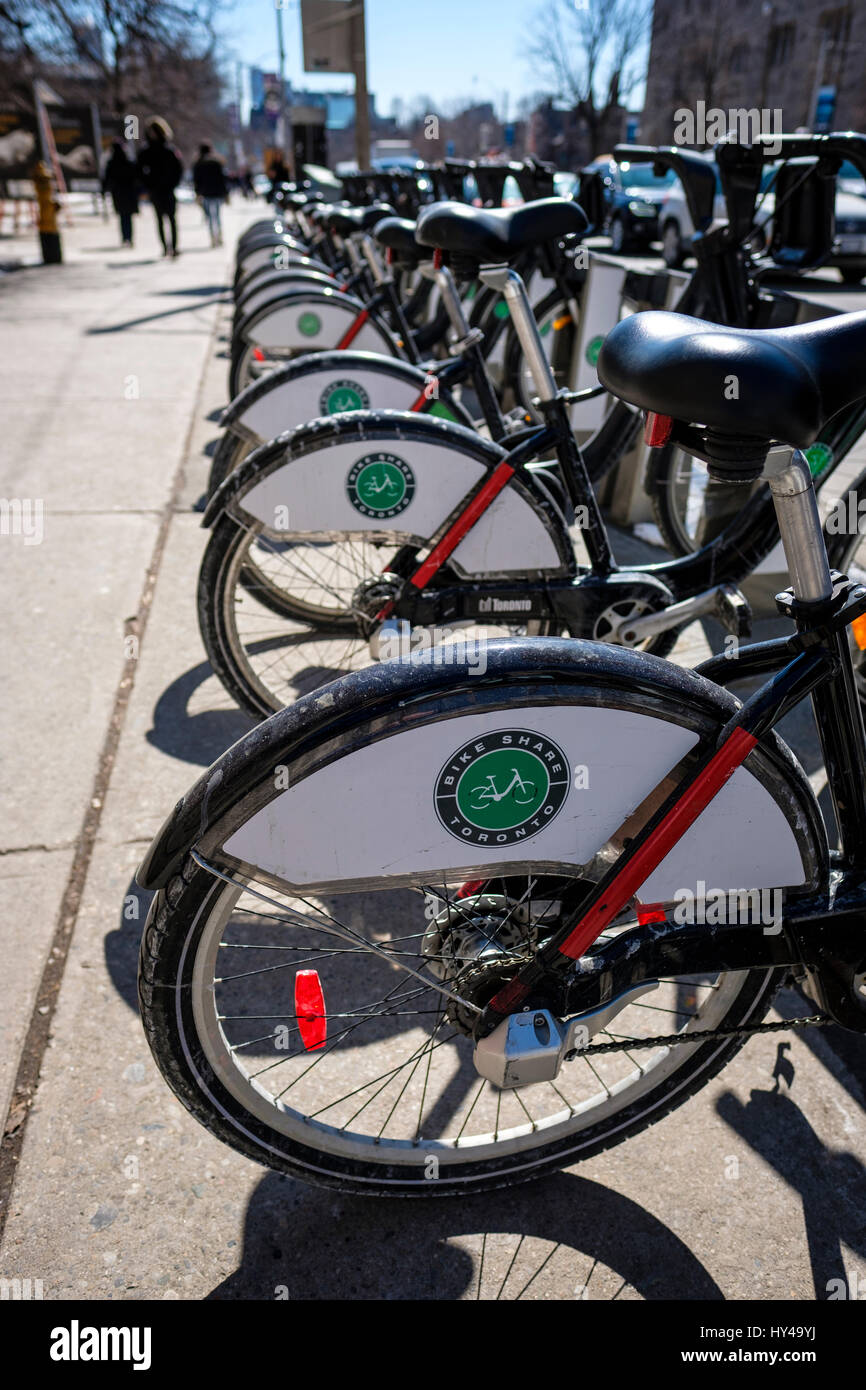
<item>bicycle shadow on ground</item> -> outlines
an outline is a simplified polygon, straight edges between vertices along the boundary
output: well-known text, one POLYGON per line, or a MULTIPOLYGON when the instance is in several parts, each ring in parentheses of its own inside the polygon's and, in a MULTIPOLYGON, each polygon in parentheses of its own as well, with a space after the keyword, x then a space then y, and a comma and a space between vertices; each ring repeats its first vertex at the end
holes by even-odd
POLYGON ((637 1296, 650 1300, 722 1300, 721 1290, 686 1243, 636 1202, 596 1182, 565 1172, 520 1187, 459 1199, 400 1200, 347 1197, 269 1172, 256 1189, 247 1208, 241 1265, 207 1296, 208 1301, 251 1300, 327 1300, 584 1299, 595 1301, 637 1296))
MULTIPOLYGON (((137 978, 139 949, 143 930, 153 893, 140 888, 133 878, 127 887, 120 909, 116 926, 105 935, 103 945, 105 966, 114 989, 133 1012, 138 1012, 137 978)), ((142 845, 142 857, 146 847, 142 845)))
POLYGON ((860 1257, 866 1257, 866 1169, 858 1156, 852 1152, 831 1150, 822 1142, 794 1100, 780 1088, 780 1080, 794 1081, 794 1070, 789 1060, 777 1061, 776 1090, 752 1090, 745 1105, 732 1092, 725 1092, 716 1103, 717 1114, 801 1197, 806 1238, 816 1300, 826 1300, 834 1288, 833 1280, 849 1283, 842 1250, 842 1242, 860 1257))
POLYGON ((256 721, 234 705, 218 683, 208 662, 203 661, 180 676, 165 689, 154 707, 152 727, 146 732, 147 741, 162 752, 183 762, 207 767, 239 738, 255 726, 256 721), (202 686, 210 680, 213 691, 203 691, 202 686), (201 700, 202 708, 189 707, 194 700, 201 700))

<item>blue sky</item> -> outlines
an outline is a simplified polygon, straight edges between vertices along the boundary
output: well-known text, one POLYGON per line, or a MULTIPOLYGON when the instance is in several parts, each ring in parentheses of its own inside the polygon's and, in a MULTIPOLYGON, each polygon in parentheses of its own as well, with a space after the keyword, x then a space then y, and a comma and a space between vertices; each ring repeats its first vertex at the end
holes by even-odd
MULTIPOLYGON (((428 94, 436 104, 462 98, 493 101, 500 116, 506 92, 510 103, 509 115, 514 116, 517 99, 543 86, 525 58, 526 36, 539 7, 535 0, 394 0, 367 0, 368 82, 381 115, 389 115, 394 97, 410 101, 428 94)), ((225 12, 221 26, 231 58, 272 71, 277 69, 275 0, 239 0, 225 12)), ((302 74, 299 0, 290 0, 283 12, 287 75, 295 84, 313 87, 351 87, 351 77, 302 74)))

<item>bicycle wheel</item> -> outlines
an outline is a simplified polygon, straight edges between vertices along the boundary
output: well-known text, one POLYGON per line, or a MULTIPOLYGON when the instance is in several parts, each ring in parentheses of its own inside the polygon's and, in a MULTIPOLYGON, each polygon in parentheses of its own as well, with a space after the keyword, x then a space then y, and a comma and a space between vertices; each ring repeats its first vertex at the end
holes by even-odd
MULTIPOLYGON (((534 642, 491 647, 487 680, 388 665, 330 686, 330 700, 305 699, 241 741, 184 800, 142 869, 142 886, 159 886, 143 935, 139 990, 144 1026, 157 1063, 180 1100, 213 1134, 251 1158, 310 1182, 373 1195, 436 1196, 469 1193, 527 1180, 621 1142, 667 1114, 708 1082, 743 1044, 740 1037, 673 1045, 654 1039, 757 1023, 771 1002, 780 974, 771 970, 671 977, 621 1010, 602 1036, 616 1051, 567 1063, 555 1080, 504 1093, 477 1076, 472 1063, 472 1006, 532 958, 553 928, 575 883, 595 881, 609 853, 603 839, 674 764, 697 735, 715 736, 736 702, 704 681, 632 653, 604 653, 580 643, 534 642), (465 747, 525 730, 554 749, 567 766, 593 748, 591 790, 567 792, 555 819, 525 841, 495 851, 451 835, 436 808, 442 774, 465 747), (296 1004, 298 970, 316 970, 324 1004, 296 1004), (326 1038, 301 1028, 327 1015, 326 1038)), ((773 737, 763 742, 694 829, 691 849, 648 887, 648 896, 672 899, 672 882, 811 882, 826 860, 809 786, 773 737)), ((606 933, 608 940, 634 926, 633 908, 606 933)), ((524 823, 534 807, 512 813, 524 823)))
MULTIPOLYGON (((199 626, 211 665, 224 686, 240 706, 258 718, 265 717, 321 685, 370 664, 373 658, 363 616, 354 607, 359 590, 371 594, 384 572, 403 572, 415 556, 416 549, 355 534, 282 541, 265 536, 260 527, 245 528, 225 514, 214 527, 201 567, 198 591, 199 626)), ((547 635, 557 631, 552 619, 530 623, 455 623, 442 630, 413 629, 409 649, 417 650, 441 639, 478 642, 510 634, 547 635)), ((388 598, 383 588, 380 606, 388 598)))
POLYGON ((761 483, 748 488, 711 479, 706 464, 678 447, 669 445, 650 452, 644 486, 650 498, 654 517, 666 546, 674 556, 684 556, 719 538, 742 509, 744 504, 761 483))

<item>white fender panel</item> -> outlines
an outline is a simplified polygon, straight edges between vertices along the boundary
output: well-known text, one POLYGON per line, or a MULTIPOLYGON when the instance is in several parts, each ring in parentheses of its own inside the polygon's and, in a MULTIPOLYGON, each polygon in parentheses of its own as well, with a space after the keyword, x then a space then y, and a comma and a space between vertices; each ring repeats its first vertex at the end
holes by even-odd
MULTIPOLYGON (((373 436, 367 445, 355 440, 335 444, 292 459, 254 485, 239 501, 244 510, 268 526, 273 526, 278 507, 288 507, 288 532, 392 530, 399 534, 429 537, 485 475, 484 465, 468 454, 433 441, 416 439, 378 440, 373 436), (350 498, 351 478, 360 461, 381 455, 396 459, 408 469, 411 482, 393 515, 379 513, 364 514, 350 498)), ((516 489, 505 488, 455 550, 455 560, 470 574, 541 570, 561 571, 562 565, 553 540, 544 523, 516 489)))
POLYGON ((237 419, 247 428, 258 434, 263 441, 273 439, 287 429, 293 429, 319 416, 334 412, 328 410, 328 398, 344 387, 363 402, 358 408, 409 410, 420 394, 419 385, 385 371, 338 369, 331 366, 325 371, 308 373, 273 386, 250 405, 237 419))
MULTIPOLYGON (((561 706, 462 716, 398 733, 333 762, 280 794, 224 842, 227 853, 296 887, 351 889, 364 881, 387 879, 422 882, 503 871, 525 862, 577 870, 590 861, 625 820, 698 739, 679 725, 629 711, 587 706, 561 706), (532 735, 558 789, 533 825, 510 830, 511 844, 496 844, 497 834, 470 828, 471 843, 454 816, 453 766, 472 772, 475 760, 497 748, 502 731, 532 735)), ((741 768, 639 892, 642 901, 672 901, 678 889, 691 888, 700 880, 717 888, 781 887, 804 882, 804 869, 793 830, 772 797, 751 774, 741 768)), ((509 775, 509 754, 500 764, 499 791, 509 775)))
MULTIPOLYGON (((357 317, 359 311, 337 292, 322 291, 321 297, 282 303, 256 323, 245 335, 246 339, 267 348, 294 347, 302 346, 311 350, 336 347, 357 317)), ((387 351, 387 341, 371 322, 367 321, 352 342, 352 348, 359 351, 387 351)))
POLYGON ((326 288, 319 282, 315 282, 311 285, 309 277, 300 272, 296 276, 289 271, 283 274, 280 284, 275 282, 254 291, 245 299, 242 308, 242 312, 244 316, 255 312, 258 308, 276 298, 279 294, 312 288, 326 288))
POLYGON ((239 259, 238 266, 241 275, 245 275, 254 270, 263 266, 276 267, 278 255, 280 265, 291 266, 293 262, 302 260, 305 254, 303 251, 293 249, 279 244, 255 248, 239 259))

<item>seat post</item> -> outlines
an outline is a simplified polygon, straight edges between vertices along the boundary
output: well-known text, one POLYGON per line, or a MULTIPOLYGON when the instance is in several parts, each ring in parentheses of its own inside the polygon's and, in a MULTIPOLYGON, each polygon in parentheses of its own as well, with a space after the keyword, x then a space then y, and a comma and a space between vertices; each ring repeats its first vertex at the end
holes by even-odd
POLYGON ((514 329, 530 370, 535 387, 542 402, 553 401, 557 395, 557 385, 541 339, 523 279, 516 271, 508 266, 482 268, 478 276, 483 283, 499 291, 503 296, 509 308, 514 329))
POLYGON ((806 604, 828 599, 832 592, 832 583, 824 538, 809 464, 801 450, 794 450, 789 457, 782 453, 769 455, 762 476, 769 482, 795 598, 806 604))

